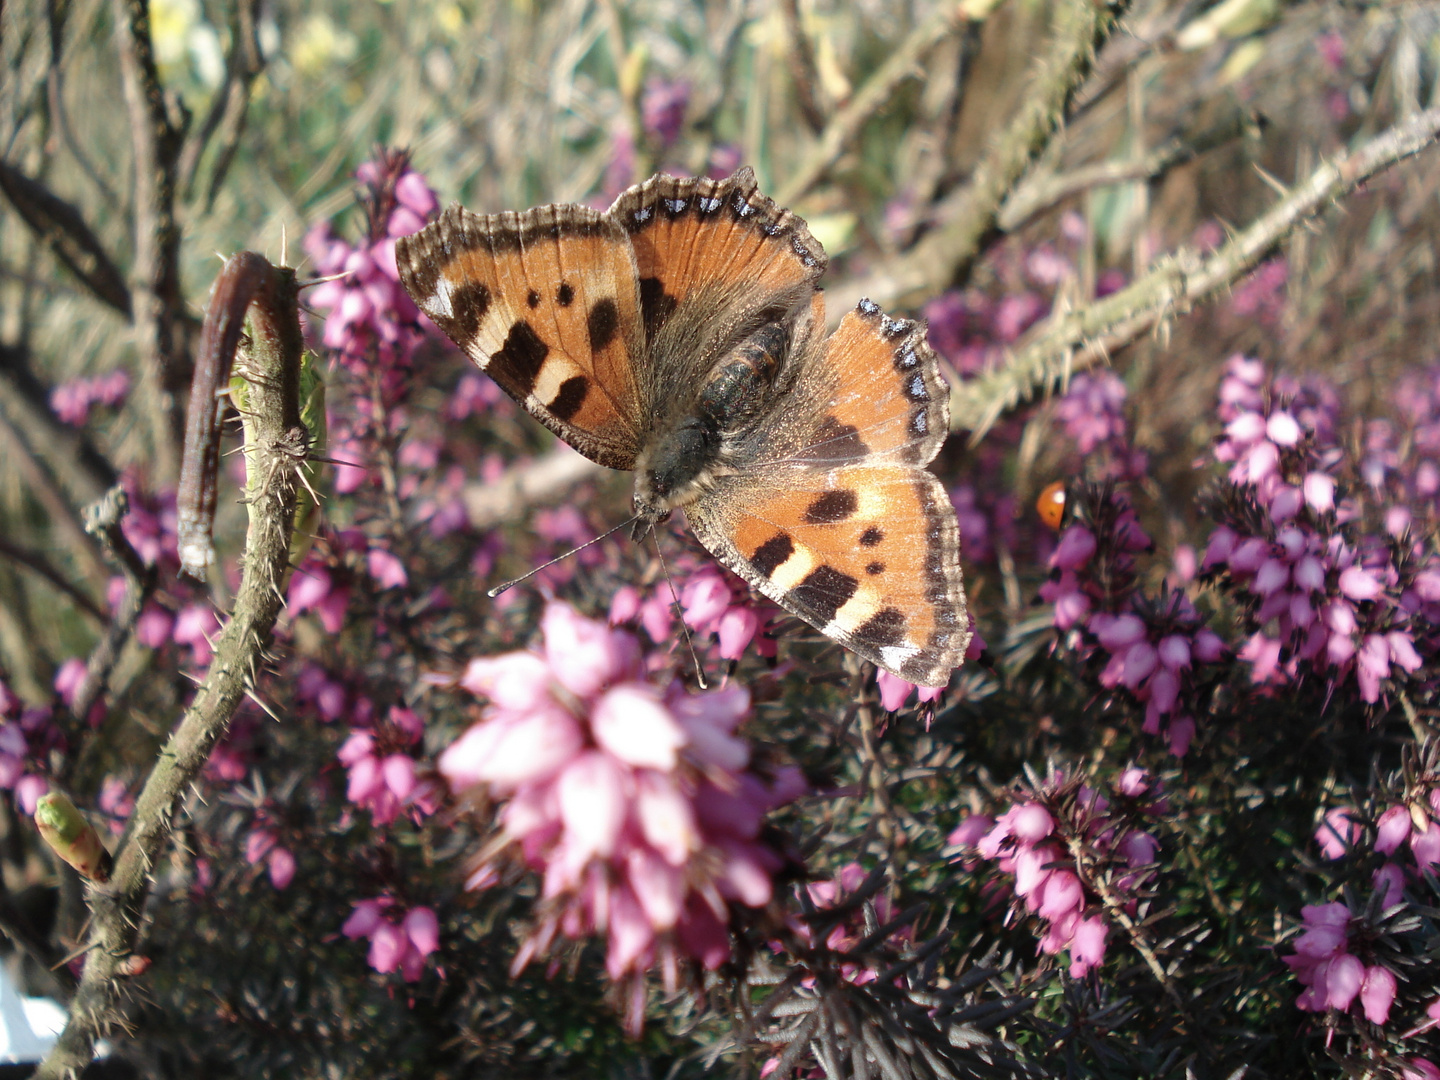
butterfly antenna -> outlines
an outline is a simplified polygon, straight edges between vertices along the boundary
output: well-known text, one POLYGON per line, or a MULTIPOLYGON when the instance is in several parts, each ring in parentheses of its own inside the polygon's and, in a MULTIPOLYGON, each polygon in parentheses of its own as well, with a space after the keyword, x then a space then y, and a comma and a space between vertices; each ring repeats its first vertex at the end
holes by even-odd
POLYGON ((507 581, 487 591, 487 595, 492 599, 516 585, 528 579, 538 573, 607 538, 616 532, 634 523, 641 516, 638 514, 619 524, 602 534, 573 548, 535 568, 518 578, 507 581))
POLYGON ((675 606, 681 629, 693 662, 700 690, 707 690, 708 686, 689 631, 684 619, 684 614, 661 550, 658 536, 652 524, 649 533, 655 544, 655 548, 675 606))

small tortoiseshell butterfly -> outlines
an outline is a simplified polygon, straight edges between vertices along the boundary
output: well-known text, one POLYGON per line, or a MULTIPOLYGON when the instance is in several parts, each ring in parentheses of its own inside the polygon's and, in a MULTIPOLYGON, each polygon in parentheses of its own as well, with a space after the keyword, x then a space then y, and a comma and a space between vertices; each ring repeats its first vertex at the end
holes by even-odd
POLYGON ((679 507, 704 547, 757 590, 854 652, 912 683, 943 687, 961 662, 971 635, 963 590, 956 517, 945 489, 924 467, 935 457, 948 431, 948 392, 921 324, 888 316, 864 299, 827 339, 820 279, 828 258, 803 221, 758 192, 753 172, 746 167, 723 181, 658 175, 622 193, 607 212, 570 204, 481 216, 453 205, 421 232, 397 242, 399 277, 420 308, 516 401, 582 454, 607 467, 635 471, 636 537, 679 507))

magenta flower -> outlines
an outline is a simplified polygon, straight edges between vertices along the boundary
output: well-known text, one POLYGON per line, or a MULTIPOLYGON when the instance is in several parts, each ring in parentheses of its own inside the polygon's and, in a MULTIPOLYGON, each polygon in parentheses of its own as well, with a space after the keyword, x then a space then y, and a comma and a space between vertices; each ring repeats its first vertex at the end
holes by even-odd
MULTIPOLYGON (((693 695, 678 684, 663 687, 645 681, 640 646, 634 636, 580 616, 565 604, 551 603, 542 618, 543 649, 472 661, 460 684, 490 701, 481 720, 442 754, 438 767, 457 791, 482 783, 501 802, 500 823, 517 854, 542 877, 544 903, 513 964, 516 970, 549 951, 556 933, 575 939, 599 933, 608 939, 607 969, 612 979, 632 983, 657 962, 672 981, 677 960, 687 957, 712 967, 729 956, 723 928, 737 907, 762 907, 771 900, 771 876, 782 863, 758 837, 763 814, 802 790, 797 773, 767 781, 748 772, 749 749, 733 732, 749 712, 749 693, 736 686, 693 695)), ((471 878, 478 888, 498 878, 482 865, 471 878)), ((641 1018, 633 1001, 628 1023, 637 1028, 641 1018)), ((719 610, 726 598, 717 595, 710 603, 719 610)))
POLYGON ((394 918, 397 901, 384 896, 356 902, 351 914, 341 928, 341 934, 353 940, 365 937, 371 942, 367 960, 372 968, 382 974, 398 971, 406 982, 417 981, 422 974, 428 957, 439 949, 439 927, 437 917, 431 907, 419 906, 406 910, 397 922, 394 918))

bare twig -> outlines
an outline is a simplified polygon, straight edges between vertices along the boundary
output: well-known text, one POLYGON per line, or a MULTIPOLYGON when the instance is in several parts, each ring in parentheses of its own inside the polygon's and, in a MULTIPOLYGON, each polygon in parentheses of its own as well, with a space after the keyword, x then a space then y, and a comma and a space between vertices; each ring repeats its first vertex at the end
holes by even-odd
POLYGON ((38 453, 25 433, 12 420, 0 400, 0 437, 6 437, 15 452, 12 458, 26 484, 26 489, 44 509, 57 535, 63 539, 93 582, 104 582, 108 575, 100 556, 99 545, 86 533, 77 508, 67 500, 43 456, 38 453))
POLYGON ((108 622, 108 617, 95 601, 79 587, 67 579, 42 553, 30 550, 0 537, 0 556, 24 566, 44 579, 71 599, 78 608, 100 622, 108 622))
POLYGON ((782 0, 779 6, 789 40, 788 58, 797 104, 804 120, 814 134, 823 133, 827 120, 816 95, 819 79, 813 49, 802 24, 797 0, 782 0))
POLYGON ((47 0, 46 11, 50 42, 49 67, 47 73, 47 97, 51 122, 75 161, 99 192, 111 213, 120 213, 121 206, 119 198, 106 180, 92 164, 70 127, 64 104, 62 59, 64 28, 70 5, 58 5, 55 0, 47 0))
POLYGON ((561 446, 545 456, 513 466, 495 482, 468 486, 462 494, 470 524, 478 530, 490 529, 519 517, 530 508, 562 500, 568 491, 581 481, 599 476, 605 472, 603 467, 581 456, 567 447, 561 446))
POLYGON ((1033 64, 1022 107, 988 149, 957 202, 956 210, 940 227, 924 236, 907 254, 870 276, 831 288, 830 310, 841 315, 865 296, 884 306, 904 303, 923 294, 934 293, 965 275, 995 227, 1001 206, 1014 185, 1061 124, 1075 91, 1091 69, 1096 49, 1112 32, 1126 4, 1103 5, 1084 0, 1066 0, 1058 5, 1051 45, 1033 64))
POLYGON ((206 193, 206 207, 212 204, 233 160, 244 130, 253 84, 264 69, 265 64, 258 37, 259 0, 238 0, 231 28, 232 43, 227 62, 225 81, 215 95, 210 111, 202 125, 190 136, 181 152, 177 167, 177 188, 187 199, 191 198, 201 159, 212 139, 218 134, 219 140, 206 193))
POLYGON ((176 166, 186 122, 178 100, 168 97, 159 79, 152 51, 147 0, 112 0, 115 38, 129 118, 135 181, 134 261, 132 271, 132 299, 142 383, 149 409, 159 482, 167 483, 178 474, 178 448, 183 430, 182 390, 189 373, 182 345, 183 298, 180 286, 178 259, 180 235, 174 212, 176 166))
POLYGON ((116 482, 119 474, 110 461, 84 432, 71 427, 59 419, 50 404, 50 388, 37 377, 30 362, 30 353, 24 346, 0 344, 0 375, 5 378, 25 405, 22 416, 39 453, 52 467, 61 472, 68 488, 74 492, 77 501, 83 502, 97 499, 116 482))
POLYGON ((1003 232, 1012 232, 1035 215, 1074 195, 1094 188, 1131 181, 1155 179, 1169 170, 1242 135, 1252 118, 1241 110, 1236 110, 1221 121, 1197 132, 1173 138, 1136 160, 1118 160, 1101 162, 1058 175, 1031 174, 1006 199, 997 216, 997 227, 1003 232))
POLYGON ((203 767, 245 693, 281 608, 281 582, 287 566, 300 469, 305 458, 306 434, 299 415, 298 376, 301 343, 294 272, 274 269, 270 286, 255 303, 249 401, 252 412, 247 429, 249 527, 241 583, 233 615, 218 636, 211 665, 181 723, 159 755, 139 797, 116 854, 114 871, 108 885, 90 887, 88 898, 93 916, 86 963, 65 1030, 35 1075, 42 1080, 77 1077, 93 1056, 95 1043, 119 1017, 122 965, 136 944, 153 867, 167 845, 179 800, 203 767))
POLYGON ((85 531, 100 541, 111 561, 121 573, 126 583, 125 594, 106 632, 89 656, 85 674, 75 692, 71 708, 73 715, 82 727, 107 685, 111 674, 125 645, 129 641, 141 612, 154 587, 155 579, 154 569, 145 565, 121 530, 121 521, 128 510, 128 499, 123 488, 117 485, 101 500, 85 510, 85 531))
POLYGON ((803 195, 821 179, 850 144, 863 126, 892 96, 901 85, 911 78, 925 75, 919 63, 931 48, 956 31, 966 20, 963 3, 947 0, 926 20, 914 29, 875 73, 865 83, 846 106, 832 117, 813 150, 773 196, 778 203, 788 204, 803 195))
POLYGON ((93 296, 128 319, 132 318, 132 300, 123 275, 75 207, 52 193, 45 185, 23 174, 4 162, 0 162, 0 188, 21 218, 51 252, 86 288, 93 296))
POLYGON ((977 439, 1007 410, 1034 394, 1049 389, 1069 374, 1138 337, 1163 320, 1186 312, 1198 301, 1231 284, 1255 266, 1295 228, 1379 172, 1427 148, 1440 134, 1440 109, 1430 109, 1392 127, 1351 153, 1319 167, 1257 220, 1208 257, 1185 248, 1162 260, 1149 274, 1124 289, 1084 307, 1059 314, 1036 329, 998 372, 954 386, 951 399, 952 430, 970 430, 977 439))

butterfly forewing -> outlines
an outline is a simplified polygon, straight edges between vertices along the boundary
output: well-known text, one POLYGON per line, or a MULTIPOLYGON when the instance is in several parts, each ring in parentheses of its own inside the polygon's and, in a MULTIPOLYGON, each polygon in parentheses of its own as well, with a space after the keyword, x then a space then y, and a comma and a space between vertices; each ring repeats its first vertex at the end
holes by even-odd
POLYGON ((397 241, 396 256, 401 280, 421 309, 515 400, 583 454, 612 468, 631 468, 639 451, 648 404, 635 360, 644 350, 635 264, 624 233, 602 213, 581 206, 544 206, 518 214, 476 215, 454 205, 421 232, 397 241))

